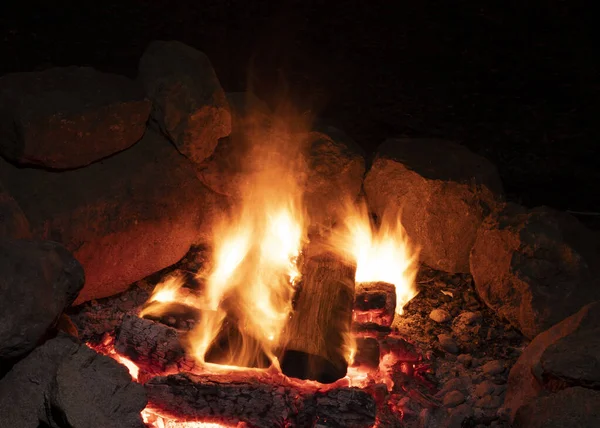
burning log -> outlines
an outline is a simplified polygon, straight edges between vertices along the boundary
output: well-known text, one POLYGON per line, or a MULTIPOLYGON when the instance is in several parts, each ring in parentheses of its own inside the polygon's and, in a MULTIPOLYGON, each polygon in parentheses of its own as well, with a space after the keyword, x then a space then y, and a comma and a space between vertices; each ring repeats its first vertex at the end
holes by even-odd
POLYGON ((360 283, 356 284, 356 292, 353 321, 360 324, 373 323, 386 327, 391 326, 395 315, 396 305, 396 290, 394 285, 384 282, 369 282, 365 283, 360 283))
POLYGON ((189 370, 193 367, 193 362, 185 360, 185 351, 182 344, 183 333, 173 328, 157 322, 132 315, 125 315, 116 336, 115 347, 116 351, 128 358, 141 368, 146 374, 153 375, 163 374, 175 368, 189 370))
POLYGON ((145 384, 149 402, 148 409, 152 412, 174 419, 197 420, 235 424, 242 422, 256 428, 266 428, 296 426, 314 426, 320 422, 327 421, 327 426, 337 427, 364 428, 370 427, 375 423, 376 411, 375 399, 369 394, 356 388, 344 387, 336 388, 326 391, 320 391, 315 388, 298 386, 279 375, 274 375, 267 372, 231 372, 227 374, 207 374, 203 375, 181 374, 153 378, 145 384))
POLYGON ((376 369, 379 367, 380 359, 380 347, 377 339, 370 337, 356 337, 356 351, 352 365, 354 367, 363 367, 369 369, 376 369))
POLYGON ((312 244, 305 255, 302 271, 302 280, 295 301, 295 309, 286 329, 286 340, 282 345, 281 368, 284 374, 295 378, 316 380, 323 383, 330 383, 345 376, 347 371, 347 358, 350 354, 345 344, 351 329, 354 295, 354 280, 356 265, 349 264, 317 244, 312 244))

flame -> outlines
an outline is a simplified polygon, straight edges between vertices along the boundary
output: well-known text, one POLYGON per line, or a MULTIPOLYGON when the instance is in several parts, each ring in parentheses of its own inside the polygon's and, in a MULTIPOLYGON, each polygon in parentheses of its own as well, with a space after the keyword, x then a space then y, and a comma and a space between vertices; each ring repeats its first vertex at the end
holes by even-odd
POLYGON ((152 294, 139 314, 140 318, 148 315, 157 316, 162 316, 170 307, 166 304, 174 302, 192 307, 198 306, 198 297, 185 287, 184 289, 185 281, 184 275, 177 271, 172 273, 155 287, 152 294))
POLYGON ((406 304, 417 295, 415 280, 418 269, 418 249, 411 244, 402 225, 399 215, 394 216, 387 213, 382 217, 378 228, 370 217, 365 201, 356 204, 346 203, 346 213, 341 229, 333 232, 332 239, 333 246, 342 254, 354 260, 357 265, 355 283, 378 282, 386 282, 395 286, 396 294, 396 312, 401 315, 406 304))

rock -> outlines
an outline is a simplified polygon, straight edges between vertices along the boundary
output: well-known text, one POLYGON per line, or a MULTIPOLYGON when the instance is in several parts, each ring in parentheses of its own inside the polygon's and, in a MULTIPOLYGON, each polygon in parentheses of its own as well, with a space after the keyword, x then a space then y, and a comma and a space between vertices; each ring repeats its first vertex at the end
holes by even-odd
POLYGON ((576 312, 589 302, 600 299, 600 246, 587 229, 572 216, 543 207, 528 210, 513 204, 508 204, 499 214, 488 219, 479 230, 476 242, 471 254, 471 268, 477 292, 485 303, 529 338, 533 337, 576 312))
POLYGON ((430 312, 429 318, 438 323, 444 323, 450 321, 452 317, 448 311, 441 309, 435 309, 430 312))
POLYGON ((446 428, 459 428, 463 427, 464 422, 473 416, 473 409, 467 404, 461 404, 450 411, 450 415, 446 419, 443 426, 446 428))
POLYGON ((319 132, 312 132, 308 134, 308 151, 306 155, 308 174, 304 196, 304 204, 306 208, 312 227, 330 226, 342 216, 346 214, 342 201, 355 201, 361 189, 365 170, 365 163, 359 147, 345 134, 333 127, 321 127, 319 132))
POLYGON ((182 154, 195 163, 199 164, 213 153, 219 139, 231 134, 231 115, 226 97, 209 59, 201 52, 178 41, 155 41, 148 46, 139 63, 139 77, 152 103, 152 111, 151 116, 160 129, 175 145, 182 154))
POLYGON ((600 380, 597 376, 598 354, 600 335, 600 302, 593 302, 583 308, 578 312, 537 336, 526 348, 510 371, 504 407, 509 409, 513 418, 519 408, 527 404, 538 397, 551 391, 567 387, 581 385, 598 387, 600 380), (569 347, 575 343, 577 348, 569 347), (570 364, 577 364, 573 367, 569 367, 570 364))
POLYGON ((145 427, 140 414, 147 404, 144 387, 140 384, 133 382, 125 366, 108 357, 98 354, 84 345, 80 347, 59 365, 55 379, 47 395, 50 407, 54 409, 60 409, 60 412, 52 411, 46 414, 50 428, 60 428, 66 426, 78 427, 83 426, 98 428, 112 427, 119 428, 145 427), (61 417, 56 418, 57 412, 61 417))
POLYGON ((472 364, 473 360, 472 356, 468 354, 461 354, 457 356, 457 361, 462 364, 465 368, 469 368, 472 364))
POLYGON ((484 381, 477 385, 474 391, 473 395, 478 398, 485 397, 483 396, 495 394, 494 393, 496 388, 496 385, 492 382, 488 380, 484 380, 484 381))
POLYGON ((537 398, 517 411, 513 424, 514 428, 563 428, 567 427, 588 428, 595 428, 600 426, 600 391, 591 390, 579 387, 566 389, 550 396, 544 396, 537 398))
POLYGON ((494 409, 499 408, 502 404, 502 400, 499 396, 493 395, 485 395, 476 401, 475 406, 482 409, 494 409))
POLYGON ((0 314, 0 363, 13 360, 26 354, 36 347, 48 331, 58 320, 64 309, 71 305, 84 285, 84 273, 81 266, 62 245, 54 242, 44 242, 16 240, 14 241, 0 241, 0 314))
POLYGON ((140 414, 146 404, 145 393, 142 386, 132 382, 126 368, 108 357, 100 355, 68 336, 60 335, 43 344, 14 366, 0 381, 0 413, 2 417, 2 426, 25 428, 36 428, 43 426, 54 428, 67 426, 92 428, 115 427, 125 428, 144 427, 140 414))
POLYGON ((50 68, 39 72, 13 73, 0 77, 0 153, 18 165, 34 165, 52 169, 70 169, 84 166, 130 147, 143 136, 150 111, 150 102, 145 98, 142 86, 123 76, 100 72, 88 67, 50 68))
POLYGON ((18 169, 0 160, 0 178, 16 199, 29 220, 33 235, 37 238, 54 240, 63 243, 84 267, 86 275, 86 284, 75 303, 108 296, 123 291, 132 283, 173 264, 183 257, 205 228, 209 228, 223 201, 196 179, 194 167, 157 133, 149 130, 140 142, 129 149, 110 158, 81 169, 57 173, 34 169, 18 169))
POLYGON ((455 407, 465 402, 465 398, 464 394, 459 391, 454 390, 456 391, 451 391, 447 393, 444 397, 443 401, 443 405, 446 407, 455 407))
POLYGON ((12 197, 4 188, 0 182, 0 239, 26 239, 31 238, 29 223, 23 212, 17 203, 12 197))
POLYGON ((364 187, 370 208, 380 217, 388 210, 401 213, 402 221, 408 235, 421 249, 420 259, 430 267, 452 273, 469 272, 469 253, 475 241, 477 230, 485 217, 495 210, 498 201, 502 199, 502 187, 496 168, 487 160, 470 152, 467 148, 451 142, 435 139, 405 139, 388 139, 379 148, 372 166, 365 179, 364 187))
POLYGON ((484 364, 482 367, 483 372, 487 375, 492 376, 497 375, 503 372, 504 372, 505 368, 504 364, 501 361, 497 360, 493 360, 484 364))
POLYGON ((457 345, 453 338, 449 335, 445 334, 441 334, 437 336, 439 341, 442 349, 452 354, 457 354, 459 350, 457 345))

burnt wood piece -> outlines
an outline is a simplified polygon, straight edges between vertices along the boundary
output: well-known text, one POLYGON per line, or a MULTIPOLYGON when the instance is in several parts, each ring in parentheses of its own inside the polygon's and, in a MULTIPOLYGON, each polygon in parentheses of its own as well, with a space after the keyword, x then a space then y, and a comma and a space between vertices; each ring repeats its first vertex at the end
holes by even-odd
POLYGON ((352 367, 358 367, 370 369, 376 369, 379 367, 380 359, 380 348, 378 340, 372 337, 356 337, 356 351, 352 365, 352 367))
POLYGON ((384 282, 369 282, 365 283, 356 283, 356 289, 353 318, 354 322, 362 324, 367 323, 374 323, 383 326, 388 327, 392 325, 394 319, 396 307, 396 290, 394 285, 384 282))
POLYGON ((318 243, 311 243, 305 251, 302 266, 302 280, 295 298, 294 311, 286 327, 280 360, 283 373, 289 376, 302 379, 310 379, 325 383, 331 383, 345 376, 347 371, 347 360, 350 351, 345 345, 351 329, 354 300, 354 279, 356 266, 347 263, 318 243))
POLYGON ((175 419, 196 420, 234 424, 242 422, 253 428, 270 428, 294 426, 303 427, 315 426, 320 423, 328 427, 368 428, 374 425, 376 416, 376 404, 374 398, 368 393, 357 388, 341 387, 322 392, 308 386, 302 387, 291 382, 284 377, 263 372, 247 373, 231 373, 225 374, 194 375, 186 373, 154 378, 145 383, 149 403, 147 409, 162 416, 175 419))
POLYGON ((115 350, 139 366, 144 375, 157 375, 174 370, 191 370, 194 365, 192 361, 185 358, 185 350, 182 343, 184 336, 183 332, 155 321, 138 317, 134 315, 125 315, 121 325, 117 330, 115 345, 115 350))

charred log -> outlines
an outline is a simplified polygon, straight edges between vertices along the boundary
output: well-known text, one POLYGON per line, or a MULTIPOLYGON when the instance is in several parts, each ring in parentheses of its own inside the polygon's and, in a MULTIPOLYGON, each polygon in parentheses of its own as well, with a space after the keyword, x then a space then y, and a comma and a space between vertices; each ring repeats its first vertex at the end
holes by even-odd
POLYGON ((354 279, 356 266, 348 263, 316 244, 309 248, 305 255, 302 267, 302 280, 295 301, 294 312, 286 328, 283 350, 280 360, 283 373, 295 378, 316 380, 323 383, 331 383, 346 375, 348 351, 345 346, 351 328, 354 299, 354 279))
POLYGON ((377 369, 380 362, 380 347, 377 339, 370 337, 358 337, 356 340, 356 351, 352 367, 361 367, 369 369, 377 369))
POLYGON ((153 378, 145 385, 149 401, 149 410, 173 419, 199 420, 235 424, 241 422, 255 428, 266 428, 296 426, 314 426, 320 422, 329 427, 367 428, 375 424, 376 406, 374 398, 369 394, 356 388, 341 387, 326 391, 301 388, 288 381, 284 377, 263 372, 251 374, 232 373, 220 375, 201 375, 181 374, 153 378))
POLYGON ((356 284, 356 293, 353 318, 354 322, 361 324, 368 323, 374 323, 383 326, 388 327, 392 325, 395 314, 396 306, 396 294, 395 285, 383 282, 369 282, 367 283, 360 283, 356 284))

